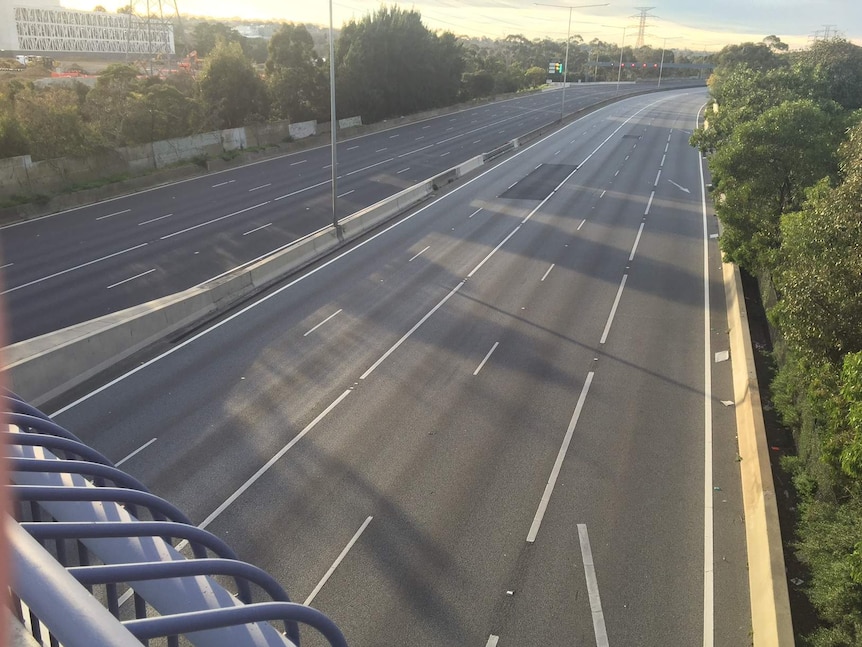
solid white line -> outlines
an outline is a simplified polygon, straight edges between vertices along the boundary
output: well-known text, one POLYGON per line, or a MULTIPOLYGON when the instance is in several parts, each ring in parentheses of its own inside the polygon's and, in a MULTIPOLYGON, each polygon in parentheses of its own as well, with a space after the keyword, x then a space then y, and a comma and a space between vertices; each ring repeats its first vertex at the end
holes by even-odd
POLYGON ((422 151, 423 150, 425 150, 434 146, 434 144, 430 144, 417 149, 416 149, 400 155, 398 155, 398 158, 402 158, 422 151))
POLYGON ((586 221, 584 218, 577 228, 578 232, 582 228, 586 221))
POLYGON ((361 381, 365 379, 423 324, 429 318, 441 307, 464 285, 464 281, 462 281, 454 288, 423 317, 406 333, 394 344, 368 369, 360 376, 361 381))
POLYGON ((597 647, 608 647, 609 643, 598 587, 594 564, 586 524, 577 524, 578 531, 588 593, 597 647))
POLYGON ((322 186, 331 182, 331 179, 329 179, 318 183, 292 192, 278 197, 274 198, 274 201, 278 201, 315 188, 322 186))
POLYGON ((389 158, 387 159, 350 172, 346 173, 343 177, 347 177, 357 173, 359 173, 372 168, 389 162, 394 160, 396 158, 389 158))
POLYGON ((212 188, 215 188, 223 186, 232 183, 236 181, 237 180, 233 179, 231 180, 230 180, 212 185, 212 188))
POLYGON ((500 342, 495 342, 484 358, 480 363, 473 373, 474 376, 478 375, 478 374, 498 346, 500 342))
POLYGON ((480 208, 478 209, 477 209, 472 213, 468 216, 468 219, 472 218, 474 216, 483 210, 484 209, 480 208))
POLYGON ((132 210, 130 209, 127 209, 120 211, 101 216, 96 218, 97 221, 109 218, 126 213, 130 212, 132 210))
POLYGON ((52 274, 0 292, 0 295, 10 293, 18 290, 73 271, 120 255, 140 248, 148 245, 148 243, 144 243, 104 256, 52 274))
POLYGON ((565 435, 532 523, 526 539, 527 543, 534 543, 556 483, 560 471, 580 415, 592 381, 595 373, 590 371, 587 376, 565 435))
MULTIPOLYGON (((87 393, 61 408, 49 414, 52 418, 68 411, 154 364, 179 351, 203 337, 268 301, 340 260, 344 257, 355 252, 395 228, 400 226, 434 206, 441 200, 447 199, 488 174, 492 173, 559 133, 555 132, 523 148, 497 165, 482 172, 437 199, 430 202, 371 236, 301 275, 275 290, 177 344, 163 353, 140 364, 114 379, 87 393)), ((644 110, 669 99, 662 98, 647 105, 634 113, 630 119, 644 110)), ((20 223, 0 227, 0 229, 15 226, 20 223)), ((314 187, 307 187, 296 192, 301 192, 314 187)), ((259 260, 269 255, 267 254, 255 260, 259 260)), ((579 119, 571 124, 579 124, 579 119)), ((533 213, 540 207, 543 202, 535 209, 533 213)), ((254 165, 261 162, 255 162, 249 165, 254 165)), ((600 111, 608 109, 603 107, 600 111)), ((224 276, 227 272, 218 276, 224 276)))
POLYGON ((113 464, 116 467, 118 467, 145 449, 157 440, 157 438, 152 438, 152 439, 120 460, 113 464))
POLYGON ((660 169, 657 174, 654 185, 656 188, 658 185, 659 179, 662 171, 660 169))
POLYGON ((555 264, 551 264, 543 276, 540 281, 544 282, 547 277, 550 273, 553 268, 554 268, 555 264))
POLYGON ((331 566, 306 599, 303 604, 306 606, 310 605, 313 600, 326 583, 341 562, 359 538, 374 517, 369 515, 345 547, 338 556, 331 566))
POLYGON ((343 311, 343 309, 338 309, 338 310, 313 327, 309 330, 303 335, 304 337, 309 335, 343 311))
POLYGON ((496 647, 498 643, 499 637, 499 636, 492 634, 489 637, 485 647, 496 647))
POLYGON ((405 168, 396 172, 396 174, 400 174, 405 172, 411 169, 409 168, 411 167, 406 167, 408 168, 405 168))
POLYGON ((165 240, 170 238, 214 223, 252 210, 263 206, 270 203, 270 201, 265 201, 265 202, 234 212, 219 217, 172 233, 161 237, 160 240, 165 240))
POLYGON ((714 643, 714 518, 713 461, 712 404, 712 398, 710 324, 710 298, 708 254, 709 239, 706 194, 702 158, 697 150, 702 198, 703 244, 704 327, 704 490, 704 589, 703 600, 704 610, 703 647, 713 647, 714 643))
POLYGON ((170 213, 172 214, 168 214, 155 218, 138 223, 138 227, 139 226, 152 223, 172 216, 174 214, 170 213))
POLYGON ((271 226, 274 223, 268 223, 264 225, 263 225, 251 230, 244 233, 241 235, 245 236, 271 226))
POLYGON ((294 166, 306 163, 308 159, 304 159, 296 162, 294 162, 289 164, 289 166, 294 166))
POLYGON ((354 189, 341 194, 337 195, 337 198, 341 198, 351 194, 356 191, 354 189))
POLYGON ((407 262, 411 262, 430 248, 430 246, 426 246, 426 247, 417 253, 412 257, 407 262))
POLYGON ((118 286, 136 279, 149 274, 157 270, 154 268, 151 269, 136 275, 113 284, 109 285, 106 289, 111 289, 118 286))
POLYGON ((644 214, 644 215, 648 215, 654 198, 655 193, 654 189, 650 195, 644 214))
POLYGON ((605 344, 608 335, 618 306, 620 301, 627 278, 627 274, 624 274, 622 278, 621 283, 618 290, 604 330, 600 340, 600 344, 605 344))
POLYGON ((644 223, 642 221, 637 234, 628 260, 632 261, 635 255, 637 247, 643 231, 644 227, 644 223))
POLYGON ((475 266, 467 276, 467 278, 471 278, 484 264, 487 261, 517 232, 520 229, 521 225, 517 225, 515 229, 506 236, 480 263, 475 266))
POLYGON ((237 499, 297 443, 301 439, 312 429, 342 401, 352 391, 346 390, 334 401, 315 418, 298 434, 290 441, 263 466, 202 522, 198 527, 204 529, 214 521, 219 516, 237 499))

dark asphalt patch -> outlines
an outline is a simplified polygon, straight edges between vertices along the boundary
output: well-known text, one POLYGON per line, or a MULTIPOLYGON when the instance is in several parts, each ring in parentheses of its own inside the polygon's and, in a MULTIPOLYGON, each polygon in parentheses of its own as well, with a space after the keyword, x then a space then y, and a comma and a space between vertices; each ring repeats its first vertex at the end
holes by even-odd
POLYGON ((558 184, 576 169, 574 165, 543 164, 536 169, 502 194, 501 198, 529 200, 542 200, 548 196, 558 184))

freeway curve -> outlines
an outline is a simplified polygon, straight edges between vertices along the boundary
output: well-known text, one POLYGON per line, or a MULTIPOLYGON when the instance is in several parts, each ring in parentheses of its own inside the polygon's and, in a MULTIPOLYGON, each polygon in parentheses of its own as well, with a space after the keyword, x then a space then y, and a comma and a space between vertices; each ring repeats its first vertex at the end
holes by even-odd
MULTIPOLYGON (((189 288, 262 256, 332 222, 329 148, 321 147, 169 185, 3 228, 0 234, 11 342, 20 341, 189 288)), ((341 142, 339 149, 338 209, 340 218, 560 117, 561 91, 552 91, 477 107, 341 142)), ((617 95, 614 85, 574 85, 566 93, 566 114, 617 95)), ((622 92, 641 91, 643 85, 625 85, 622 92)))
POLYGON ((707 210, 701 157, 687 142, 706 92, 691 90, 628 98, 576 120, 207 327, 160 347, 150 359, 56 410, 57 420, 235 547, 240 556, 273 573, 296 599, 320 608, 340 625, 353 647, 559 645, 736 647, 750 642, 745 544, 733 410, 718 403, 732 398, 725 318, 715 220, 707 210))

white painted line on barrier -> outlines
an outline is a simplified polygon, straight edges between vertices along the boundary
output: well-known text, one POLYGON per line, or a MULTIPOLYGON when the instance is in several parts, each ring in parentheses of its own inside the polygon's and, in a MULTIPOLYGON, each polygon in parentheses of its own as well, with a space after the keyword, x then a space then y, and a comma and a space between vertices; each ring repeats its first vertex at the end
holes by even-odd
POLYGON ((101 216, 96 218, 97 221, 113 217, 119 215, 127 213, 131 211, 131 209, 127 209, 120 211, 101 216))
POLYGON ((243 233, 242 235, 245 236, 256 232, 266 228, 272 225, 274 223, 268 223, 263 225, 243 233))
POLYGON ((126 456, 115 463, 114 464, 115 468, 120 466, 148 447, 155 442, 158 438, 153 438, 144 444, 140 447, 130 453, 126 456))
POLYGON ((105 289, 111 289, 118 286, 144 276, 156 271, 157 269, 153 268, 138 274, 110 285, 105 289))
POLYGON ((233 179, 231 180, 230 180, 219 183, 212 185, 212 188, 215 188, 227 185, 236 181, 237 180, 233 179))
POLYGON ((641 221, 639 229, 632 247, 630 255, 628 260, 633 261, 644 227, 644 223, 641 221))
POLYGON ((263 206, 270 203, 270 201, 265 201, 265 202, 234 212, 219 217, 172 233, 161 237, 160 240, 165 240, 173 237, 214 223, 252 210, 263 206))
POLYGON ((52 274, 2 291, 0 295, 10 293, 56 277, 94 264, 138 249, 148 245, 148 243, 143 243, 93 260, 92 260, 52 274))
POLYGON ((592 381, 595 373, 591 370, 587 375, 556 459, 526 539, 527 543, 534 543, 535 541, 558 477, 580 415, 592 381))
POLYGON ((430 246, 426 246, 426 247, 417 253, 408 260, 408 262, 412 262, 413 260, 417 258, 430 248, 430 246))
POLYGON ((547 277, 555 266, 555 264, 551 264, 543 276, 540 281, 544 282, 547 277))
POLYGON ((604 330, 600 340, 600 344, 605 344, 617 309, 627 280, 627 274, 624 274, 622 278, 621 283, 618 290, 604 330))
POLYGON ((323 587, 364 531, 374 517, 370 516, 366 519, 324 575, 303 603, 306 606, 310 605, 316 596, 323 587))
POLYGON ((341 198, 351 194, 355 192, 355 189, 342 193, 338 195, 337 194, 337 198, 341 198))
POLYGON ((491 348, 483 359, 474 371, 473 374, 475 377, 479 373, 492 354, 496 349, 499 345, 499 342, 495 342, 491 348))
POLYGON ((587 529, 585 524, 577 524, 583 562, 593 624, 597 647, 608 647, 609 643, 600 597, 594 563, 587 529))
POLYGON ((698 164, 700 176, 703 240, 704 336, 704 527, 704 581, 703 602, 704 610, 703 633, 703 647, 713 647, 714 643, 714 513, 713 468, 712 392, 711 365, 710 360, 711 350, 710 291, 709 282, 708 225, 706 193, 703 171, 703 161, 698 150, 698 164))
POLYGON ((352 391, 346 390, 303 429, 241 486, 200 524, 199 528, 204 529, 208 526, 264 474, 299 441, 336 407, 352 391))
POLYGON ((330 315, 309 330, 303 335, 304 337, 309 335, 315 331, 344 310, 339 308, 337 311, 330 315))

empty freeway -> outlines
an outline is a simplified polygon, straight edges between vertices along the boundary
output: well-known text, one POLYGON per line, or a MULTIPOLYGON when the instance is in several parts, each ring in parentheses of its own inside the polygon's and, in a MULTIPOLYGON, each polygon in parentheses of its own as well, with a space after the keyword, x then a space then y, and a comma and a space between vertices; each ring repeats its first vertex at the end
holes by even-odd
POLYGON ((337 622, 353 646, 410 645, 738 645, 750 642, 745 542, 733 412, 718 402, 732 397, 729 362, 717 361, 728 342, 714 221, 708 210, 700 155, 687 142, 706 93, 693 89, 626 99, 588 115, 510 156, 204 328, 162 345, 132 370, 57 406, 57 420, 235 547, 240 555, 275 575, 295 598, 318 607, 337 622))

